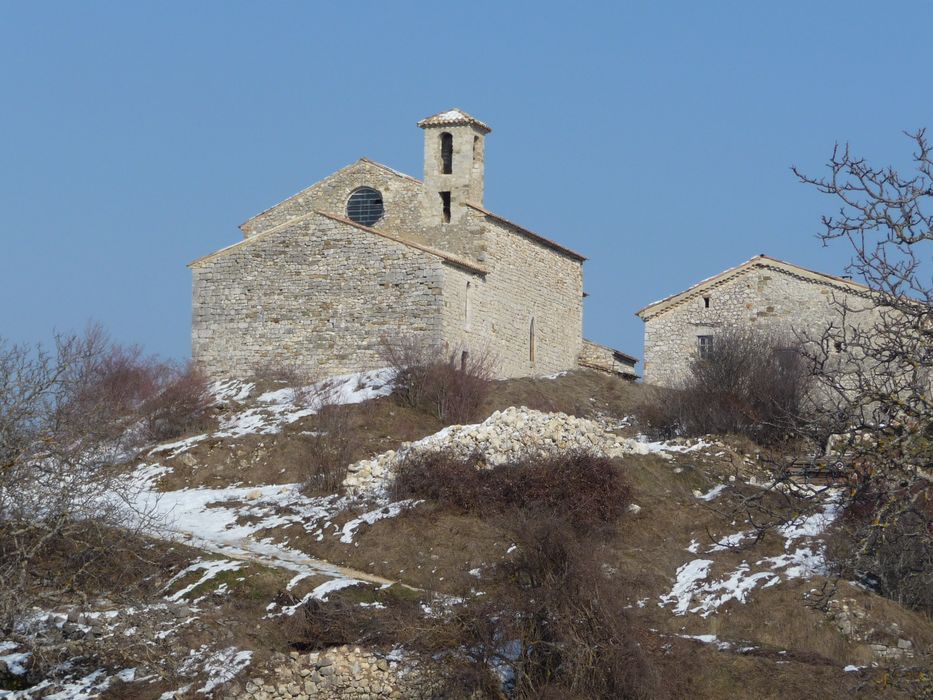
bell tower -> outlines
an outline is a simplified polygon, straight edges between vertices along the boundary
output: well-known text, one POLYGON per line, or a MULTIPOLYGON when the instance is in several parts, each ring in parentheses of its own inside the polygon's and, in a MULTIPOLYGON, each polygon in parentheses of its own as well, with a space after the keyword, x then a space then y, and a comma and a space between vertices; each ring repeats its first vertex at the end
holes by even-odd
POLYGON ((491 131, 490 127, 459 109, 455 108, 420 120, 417 125, 424 130, 424 181, 425 192, 422 209, 425 225, 456 223, 463 215, 463 202, 470 202, 483 205, 484 173, 484 138, 491 131))

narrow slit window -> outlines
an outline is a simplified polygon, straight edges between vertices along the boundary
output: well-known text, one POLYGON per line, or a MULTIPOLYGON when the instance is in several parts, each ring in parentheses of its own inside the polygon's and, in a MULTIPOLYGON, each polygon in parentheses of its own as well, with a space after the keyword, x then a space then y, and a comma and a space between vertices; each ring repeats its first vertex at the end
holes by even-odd
POLYGON ((466 349, 461 352, 460 365, 461 372, 466 372, 468 365, 469 357, 469 353, 466 349))
POLYGON ((703 299, 704 304, 704 308, 710 308, 710 297, 708 296, 704 296, 703 299))
POLYGON ((451 219, 451 191, 439 192, 442 203, 443 220, 445 223, 449 223, 451 219))
POLYGON ((471 303, 471 282, 468 281, 466 284, 464 306, 464 327, 467 331, 470 329, 472 312, 471 303))
POLYGON ((452 174, 453 147, 453 138, 451 134, 447 132, 443 132, 440 136, 441 156, 442 174, 452 174))
POLYGON ((536 354, 535 320, 533 317, 530 322, 529 333, 529 362, 533 365, 535 364, 536 354))
POLYGON ((472 153, 474 162, 476 161, 479 155, 479 137, 474 135, 473 142, 473 149, 472 153))

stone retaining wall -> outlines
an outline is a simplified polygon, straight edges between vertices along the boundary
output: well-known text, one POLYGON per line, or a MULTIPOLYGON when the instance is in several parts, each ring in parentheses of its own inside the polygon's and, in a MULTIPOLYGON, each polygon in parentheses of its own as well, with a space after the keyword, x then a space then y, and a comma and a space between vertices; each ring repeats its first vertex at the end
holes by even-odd
POLYGON ((357 647, 342 646, 307 654, 292 653, 289 657, 279 656, 274 659, 275 668, 272 674, 234 683, 228 689, 225 695, 226 700, 306 700, 338 698, 350 700, 427 700, 436 696, 438 682, 421 663, 408 657, 400 660, 357 647))

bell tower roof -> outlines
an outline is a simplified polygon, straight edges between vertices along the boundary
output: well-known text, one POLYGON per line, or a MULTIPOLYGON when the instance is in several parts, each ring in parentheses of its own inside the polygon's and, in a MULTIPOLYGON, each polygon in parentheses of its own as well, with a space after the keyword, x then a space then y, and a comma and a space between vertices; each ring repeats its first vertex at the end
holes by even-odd
POLYGON ((454 108, 425 118, 416 123, 418 127, 422 128, 452 126, 472 126, 479 130, 484 134, 491 133, 491 128, 487 125, 469 114, 458 108, 454 108))

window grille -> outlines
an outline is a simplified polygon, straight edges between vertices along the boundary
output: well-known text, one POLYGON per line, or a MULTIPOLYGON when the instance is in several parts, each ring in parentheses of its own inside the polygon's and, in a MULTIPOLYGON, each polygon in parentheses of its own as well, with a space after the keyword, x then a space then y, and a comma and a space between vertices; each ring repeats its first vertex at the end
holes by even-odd
POLYGON ((702 335, 697 336, 698 350, 699 357, 702 359, 707 359, 712 355, 713 349, 713 335, 702 335))
POLYGON ((349 219, 363 225, 370 226, 382 218, 384 211, 383 201, 381 193, 374 189, 367 187, 362 187, 352 191, 347 204, 347 215, 349 219))

